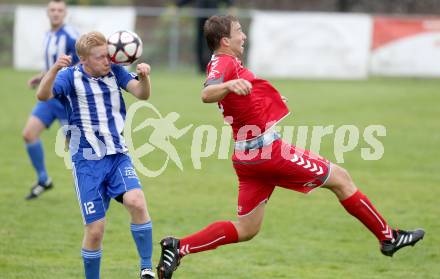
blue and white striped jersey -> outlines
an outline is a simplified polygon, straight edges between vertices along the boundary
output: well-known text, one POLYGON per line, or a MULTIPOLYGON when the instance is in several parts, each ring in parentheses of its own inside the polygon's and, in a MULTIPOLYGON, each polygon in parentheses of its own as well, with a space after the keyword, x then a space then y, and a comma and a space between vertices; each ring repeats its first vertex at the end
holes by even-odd
POLYGON ((57 74, 53 87, 53 95, 60 100, 67 110, 70 136, 70 145, 69 147, 73 161, 84 159, 99 159, 106 155, 127 152, 127 148, 122 134, 124 129, 126 110, 124 101, 122 97, 121 88, 125 90, 129 81, 135 78, 135 75, 128 73, 126 69, 120 65, 112 64, 110 73, 106 76, 96 78, 90 76, 84 71, 83 67, 80 63, 79 65, 66 68, 62 70, 57 74))
POLYGON ((47 31, 44 42, 45 69, 47 72, 50 68, 56 61, 61 54, 66 54, 72 56, 72 66, 78 63, 79 59, 76 53, 75 44, 78 37, 78 33, 71 27, 67 25, 63 25, 60 29, 55 32, 47 31))

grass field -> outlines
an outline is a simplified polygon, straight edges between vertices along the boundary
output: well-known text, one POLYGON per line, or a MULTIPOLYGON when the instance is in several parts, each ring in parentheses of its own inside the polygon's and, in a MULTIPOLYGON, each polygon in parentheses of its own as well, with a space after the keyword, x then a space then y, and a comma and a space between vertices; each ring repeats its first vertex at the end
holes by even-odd
MULTIPOLYGON (((367 146, 362 139, 357 147, 344 155, 345 163, 341 165, 348 169, 356 183, 368 196, 391 225, 404 229, 423 227, 427 233, 425 239, 415 247, 402 250, 391 259, 380 255, 377 241, 359 222, 348 215, 329 191, 318 190, 307 196, 281 189, 276 190, 267 207, 266 216, 261 233, 250 242, 222 247, 216 250, 186 257, 173 278, 179 279, 216 278, 339 278, 440 278, 440 224, 439 220, 440 174, 438 160, 440 156, 440 80, 373 79, 368 81, 274 81, 275 86, 289 98, 289 106, 294 115, 284 120, 283 125, 355 125, 362 131, 367 125, 378 124, 386 126, 387 136, 381 138, 385 151, 383 158, 375 161, 366 161, 361 158, 361 147, 367 146)), ((51 129, 43 135, 49 173, 55 183, 55 189, 28 203, 24 198, 35 178, 21 139, 21 130, 35 102, 32 91, 26 88, 26 81, 32 74, 3 69, 0 74, 2 100, 1 104, 0 195, 0 279, 27 278, 40 279, 79 278, 83 277, 80 253, 82 234, 82 222, 74 190, 71 172, 64 167, 63 160, 54 154, 55 129, 51 129)), ((172 140, 182 160, 185 170, 181 171, 171 162, 164 173, 155 178, 141 176, 154 226, 154 265, 159 259, 159 240, 166 235, 183 236, 201 228, 214 220, 235 218, 237 183, 230 161, 217 158, 216 154, 201 160, 201 169, 195 169, 190 158, 193 127, 189 133, 177 140, 172 140)), ((205 124, 223 127, 223 122, 215 105, 202 104, 199 97, 203 78, 190 72, 175 74, 152 71, 153 94, 150 100, 163 115, 175 110, 181 117, 175 122, 178 129, 194 123, 195 127, 205 124)), ((130 233, 128 215, 120 205, 113 202, 110 207, 103 249, 102 278, 138 278, 137 257, 130 233)), ((323 137, 321 154, 334 161, 333 135, 323 137)), ((152 167, 159 167, 165 155, 155 151, 146 157, 144 163, 152 167)), ((146 133, 137 135, 135 142, 146 142, 146 133)), ((135 99, 127 97, 127 102, 132 103, 135 99)))

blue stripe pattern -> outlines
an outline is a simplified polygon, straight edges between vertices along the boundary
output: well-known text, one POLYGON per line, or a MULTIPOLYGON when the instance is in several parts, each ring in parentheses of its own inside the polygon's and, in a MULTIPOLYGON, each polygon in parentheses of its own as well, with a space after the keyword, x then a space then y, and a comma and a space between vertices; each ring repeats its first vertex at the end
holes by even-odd
POLYGON ((122 96, 121 91, 119 88, 120 104, 121 104, 120 107, 120 114, 121 114, 124 121, 125 121, 126 114, 126 110, 125 103, 122 96))
MULTIPOLYGON (((114 142, 116 150, 122 150, 124 146, 122 146, 119 138, 119 134, 116 128, 116 125, 112 112, 111 93, 109 89, 106 84, 102 81, 98 79, 98 84, 103 93, 104 105, 105 103, 108 127, 112 135, 112 138, 114 142)), ((120 103, 123 103, 123 99, 122 102, 120 103)))
MULTIPOLYGON (((58 57, 59 47, 60 49, 59 41, 60 43, 60 37, 62 36, 56 36, 55 39, 55 43, 57 47, 56 48, 56 52, 52 54, 51 62, 54 63, 51 66, 55 63, 58 57)), ((62 50, 63 53, 65 53, 65 50, 62 50)))
MULTIPOLYGON (((92 129, 93 130, 96 137, 100 142, 105 143, 104 139, 99 131, 100 119, 99 119, 96 107, 96 103, 94 97, 94 93, 91 87, 89 82, 89 78, 84 74, 83 73, 82 80, 83 84, 86 91, 86 95, 88 106, 89 113, 91 121, 92 129)), ((105 154, 101 154, 101 150, 94 150, 97 155, 100 154, 99 156, 105 155, 106 151, 107 150, 103 150, 105 154)))
MULTIPOLYGON (((131 77, 125 69, 117 65, 112 65, 112 70, 108 75, 99 77, 91 77, 84 70, 83 65, 80 65, 68 68, 58 73, 54 86, 54 93, 57 98, 61 100, 68 99, 70 107, 68 118, 72 131, 77 127, 82 134, 72 135, 71 140, 70 149, 74 151, 72 154, 72 160, 91 159, 87 156, 93 156, 90 158, 102 158, 102 156, 120 153, 125 153, 127 150, 122 133, 124 128, 124 124, 126 109, 121 93, 121 89, 118 85, 118 80, 131 80, 131 77), (93 149, 92 153, 88 152, 93 149)), ((66 104, 67 100, 62 103, 66 104)))
POLYGON ((140 268, 142 269, 147 268, 152 269, 152 253, 153 249, 152 238, 152 222, 150 221, 144 224, 131 224, 130 226, 131 232, 137 248, 138 254, 140 258, 140 268))
POLYGON ((152 222, 151 221, 144 224, 131 224, 130 227, 131 231, 140 231, 148 229, 152 229, 152 222))
POLYGON ((101 249, 96 251, 91 251, 83 249, 82 249, 81 253, 83 258, 84 270, 84 274, 86 279, 100 279, 100 265, 102 254, 102 253, 101 249))
POLYGON ((83 73, 82 78, 82 80, 84 87, 86 91, 86 95, 91 122, 92 125, 98 125, 99 127, 99 120, 97 115, 96 104, 94 98, 94 93, 90 86, 89 79, 83 73))
POLYGON ((51 66, 50 62, 49 61, 49 54, 48 56, 49 51, 49 47, 51 39, 51 35, 49 34, 46 35, 46 40, 47 40, 45 44, 45 64, 46 68, 44 69, 48 70, 51 66))
POLYGON ((101 258, 102 256, 102 250, 93 251, 82 249, 81 252, 81 256, 84 258, 91 258, 89 259, 97 258, 101 258))
MULTIPOLYGON (((81 130, 82 130, 83 124, 81 119, 79 105, 78 98, 77 94, 69 94, 69 102, 71 107, 71 111, 68 111, 69 126, 70 125, 75 125, 81 130)), ((70 142, 69 144, 70 148, 73 144, 73 146, 78 145, 82 137, 78 138, 71 136, 70 142)), ((74 81, 74 72, 72 72, 70 77, 72 81, 73 83, 74 81)))
POLYGON ((50 69, 55 63, 58 58, 59 54, 63 53, 72 56, 72 63, 74 64, 78 62, 78 58, 75 49, 74 44, 77 38, 77 34, 73 34, 73 32, 67 32, 65 28, 70 28, 72 27, 63 26, 55 32, 47 32, 44 45, 45 63, 46 71, 50 69), (60 43, 62 40, 63 44, 60 43))

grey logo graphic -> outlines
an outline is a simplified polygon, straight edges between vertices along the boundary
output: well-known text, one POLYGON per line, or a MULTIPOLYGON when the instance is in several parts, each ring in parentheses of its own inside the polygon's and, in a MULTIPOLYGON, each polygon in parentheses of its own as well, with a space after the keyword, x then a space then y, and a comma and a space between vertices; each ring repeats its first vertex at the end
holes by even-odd
POLYGON ((165 170, 168 164, 169 160, 173 161, 180 170, 183 170, 183 165, 176 149, 169 138, 178 139, 187 133, 193 125, 191 124, 179 130, 175 125, 175 123, 180 116, 177 112, 170 112, 164 118, 161 114, 153 105, 147 102, 137 102, 130 106, 127 112, 126 123, 124 131, 127 146, 132 156, 133 163, 137 170, 146 176, 151 177, 157 177, 165 170), (148 168, 142 163, 140 159, 146 156, 157 148, 166 154, 166 158, 161 167, 155 170, 152 170, 148 168), (132 131, 135 133, 151 126, 153 129, 146 143, 137 148, 134 148, 132 137, 132 131), (157 117, 155 118, 148 118, 134 128, 132 128, 133 119, 137 111, 143 108, 148 109, 154 112, 157 117))
MULTIPOLYGON (((171 160, 180 170, 183 170, 182 160, 173 142, 181 138, 193 128, 191 144, 185 146, 190 148, 190 157, 194 169, 198 170, 202 169, 202 159, 212 157, 217 153, 217 159, 225 160, 230 158, 232 131, 228 124, 234 123, 232 117, 225 118, 225 125, 219 128, 212 125, 203 124, 195 126, 190 124, 182 128, 177 128, 176 123, 180 116, 177 112, 170 112, 164 116, 150 102, 138 101, 129 106, 126 117, 124 132, 125 141, 133 162, 136 171, 148 177, 156 177, 163 173, 171 160), (135 114, 143 109, 143 113, 148 112, 149 117, 144 117, 138 126, 133 127, 135 114), (135 147, 133 136, 137 133, 138 139, 142 131, 144 136, 135 147), (152 162, 155 167, 147 166, 146 162, 152 162), (160 154, 158 160, 156 154, 160 154)), ((333 152, 336 163, 345 163, 344 155, 351 152, 359 152, 363 160, 378 160, 382 158, 385 150, 383 143, 378 139, 387 135, 386 127, 382 125, 369 125, 363 128, 352 125, 343 125, 339 126, 329 125, 327 126, 277 126, 276 128, 283 142, 293 144, 301 149, 306 149, 306 145, 310 145, 307 149, 316 154, 320 154, 320 148, 324 137, 329 136, 326 140, 333 144, 333 152)), ((81 132, 77 126, 64 126, 58 130, 55 147, 55 151, 58 156, 63 157, 67 168, 72 169, 70 159, 78 150, 79 139, 81 132), (77 136, 76 145, 70 142, 69 151, 66 150, 65 139, 65 131, 66 127, 72 134, 77 136)), ((319 174, 323 171, 320 167, 303 159, 297 151, 292 158, 288 147, 280 154, 286 159, 310 171, 319 174)), ((253 125, 244 127, 246 132, 256 130, 259 135, 259 128, 253 125)), ((97 159, 86 152, 91 152, 90 148, 83 150, 85 159, 97 159)), ((106 148, 105 143, 102 142, 99 147, 105 152, 106 148)), ((258 152, 250 153, 242 156, 256 156, 258 152)), ((271 156, 270 151, 266 155, 271 156)), ((314 185, 304 185, 312 187, 314 185)))

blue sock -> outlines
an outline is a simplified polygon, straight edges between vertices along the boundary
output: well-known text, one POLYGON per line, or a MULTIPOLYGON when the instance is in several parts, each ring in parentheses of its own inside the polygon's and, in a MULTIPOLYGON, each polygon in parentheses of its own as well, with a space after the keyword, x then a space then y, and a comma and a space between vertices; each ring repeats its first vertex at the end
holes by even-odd
POLYGON ((37 142, 31 143, 27 143, 26 146, 27 151, 30 158, 33 166, 37 174, 38 178, 38 183, 44 185, 48 179, 48 177, 45 165, 44 159, 44 155, 43 146, 40 140, 35 141, 37 142))
POLYGON ((140 259, 140 265, 141 269, 147 268, 152 269, 152 252, 153 248, 152 241, 152 225, 151 221, 144 224, 131 224, 130 228, 132 233, 133 238, 137 247, 138 252, 140 259))
POLYGON ((102 250, 93 251, 82 249, 81 252, 83 259, 84 266, 85 276, 86 279, 99 279, 100 277, 100 263, 102 254, 102 250))

